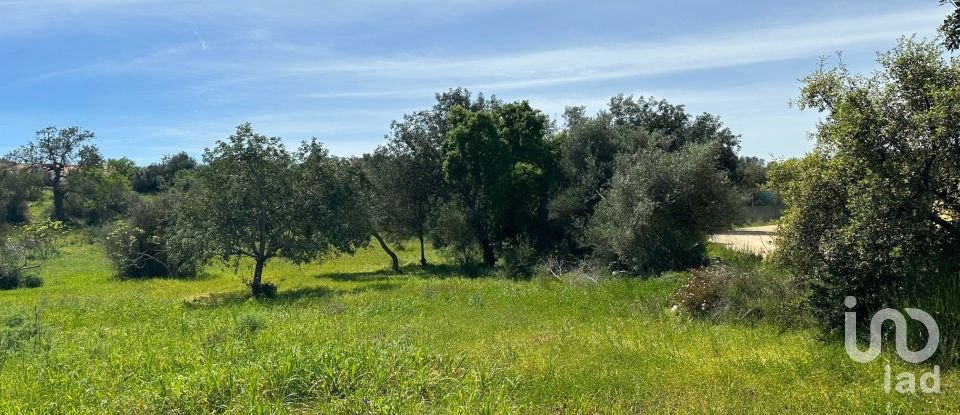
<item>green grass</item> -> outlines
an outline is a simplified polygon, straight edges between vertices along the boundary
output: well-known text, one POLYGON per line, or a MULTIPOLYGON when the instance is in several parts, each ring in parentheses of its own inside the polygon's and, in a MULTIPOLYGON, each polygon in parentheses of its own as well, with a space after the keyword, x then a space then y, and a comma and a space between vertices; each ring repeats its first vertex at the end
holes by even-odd
MULTIPOLYGON (((593 285, 568 285, 546 279, 523 281, 458 276, 455 268, 440 265, 425 271, 408 264, 404 276, 386 274, 387 257, 376 248, 302 268, 278 261, 268 264, 266 280, 280 285, 277 299, 251 300, 234 269, 213 265, 204 277, 192 280, 117 280, 101 250, 78 235, 70 235, 60 257, 44 268, 44 287, 0 292, 0 316, 22 315, 27 326, 39 321, 41 327, 0 349, 0 413, 680 413, 957 413, 960 409, 957 375, 945 373, 942 395, 887 395, 882 391, 883 364, 897 360, 888 353, 870 365, 850 361, 840 344, 821 343, 811 331, 783 331, 773 326, 722 325, 676 317, 667 311, 667 297, 682 281, 682 273, 648 280, 615 280, 593 285)), ((398 253, 406 264, 416 263, 417 251, 413 245, 398 253)), ((430 252, 432 262, 443 263, 435 252, 430 252)), ((243 265, 238 274, 247 275, 250 267, 243 265)))

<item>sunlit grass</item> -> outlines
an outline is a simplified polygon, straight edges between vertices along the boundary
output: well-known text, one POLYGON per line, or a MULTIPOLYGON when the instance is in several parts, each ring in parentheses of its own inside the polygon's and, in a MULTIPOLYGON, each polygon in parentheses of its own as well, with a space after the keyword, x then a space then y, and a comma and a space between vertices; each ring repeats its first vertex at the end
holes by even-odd
POLYGON ((62 256, 45 267, 43 288, 0 292, 0 316, 19 315, 42 322, 40 334, 0 353, 0 413, 571 413, 957 413, 960 409, 957 376, 944 374, 944 393, 938 396, 884 394, 882 386, 884 366, 892 354, 865 366, 849 360, 840 344, 819 342, 811 331, 784 331, 772 326, 718 325, 669 314, 667 298, 684 276, 680 274, 646 280, 613 280, 598 284, 568 285, 547 279, 524 281, 461 277, 433 251, 428 252, 435 268, 419 270, 415 245, 398 252, 406 266, 404 276, 387 273, 388 258, 377 248, 300 267, 279 261, 267 265, 266 280, 280 285, 277 299, 249 300, 242 279, 251 271, 245 263, 237 270, 214 263, 203 277, 191 280, 117 280, 99 247, 74 234, 66 240, 62 256))

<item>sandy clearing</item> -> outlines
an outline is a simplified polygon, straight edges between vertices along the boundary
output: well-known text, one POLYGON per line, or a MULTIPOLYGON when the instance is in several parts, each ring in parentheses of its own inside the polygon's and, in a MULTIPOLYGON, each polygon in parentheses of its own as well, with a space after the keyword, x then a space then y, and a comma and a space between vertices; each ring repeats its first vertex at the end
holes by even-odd
POLYGON ((763 256, 770 254, 775 249, 774 238, 774 234, 777 229, 777 225, 735 229, 714 235, 710 239, 710 241, 716 243, 728 246, 734 249, 757 254, 763 256))

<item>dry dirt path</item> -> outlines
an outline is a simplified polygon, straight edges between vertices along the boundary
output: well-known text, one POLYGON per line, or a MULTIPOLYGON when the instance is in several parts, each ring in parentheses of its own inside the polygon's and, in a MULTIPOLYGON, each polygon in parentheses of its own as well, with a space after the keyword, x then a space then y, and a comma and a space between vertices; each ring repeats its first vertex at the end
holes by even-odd
POLYGON ((728 246, 734 249, 754 253, 762 256, 766 256, 774 250, 774 234, 777 229, 777 225, 768 225, 770 226, 753 227, 736 229, 714 235, 710 239, 710 241, 716 243, 728 246))

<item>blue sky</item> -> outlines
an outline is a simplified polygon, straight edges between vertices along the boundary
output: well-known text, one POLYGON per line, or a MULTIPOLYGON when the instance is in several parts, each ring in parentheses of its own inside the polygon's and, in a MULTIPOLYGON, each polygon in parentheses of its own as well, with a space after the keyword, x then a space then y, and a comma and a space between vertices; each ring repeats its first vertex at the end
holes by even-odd
POLYGON ((594 1, 572 2, 481 0, 224 1, 132 0, 0 0, 0 155, 25 142, 41 127, 78 125, 96 132, 98 146, 110 157, 128 156, 143 164, 183 149, 197 155, 242 122, 252 122, 259 132, 283 137, 290 145, 315 136, 339 156, 369 152, 382 142, 391 120, 431 105, 434 92, 461 86, 508 100, 525 99, 555 118, 569 105, 586 105, 593 113, 615 94, 653 95, 686 106, 691 112, 713 112, 742 137, 742 153, 767 158, 800 155, 812 147, 807 134, 814 129, 819 115, 790 108, 787 102, 798 94, 799 78, 816 68, 820 58, 843 50, 844 60, 856 71, 872 71, 876 52, 891 48, 902 34, 931 37, 948 11, 934 0, 835 1, 594 1))

